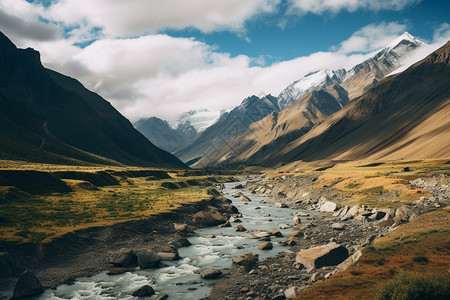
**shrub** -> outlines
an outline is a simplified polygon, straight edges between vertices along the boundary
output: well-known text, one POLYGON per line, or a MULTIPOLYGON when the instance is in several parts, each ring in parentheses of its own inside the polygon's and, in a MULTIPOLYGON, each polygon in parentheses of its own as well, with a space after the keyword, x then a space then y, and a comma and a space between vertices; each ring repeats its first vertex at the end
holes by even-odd
POLYGON ((375 300, 421 300, 450 299, 450 277, 446 276, 426 275, 414 275, 398 274, 394 279, 380 287, 377 292, 375 300))
POLYGON ((414 262, 423 263, 428 263, 428 258, 424 256, 415 256, 414 258, 413 256, 413 260, 414 262))

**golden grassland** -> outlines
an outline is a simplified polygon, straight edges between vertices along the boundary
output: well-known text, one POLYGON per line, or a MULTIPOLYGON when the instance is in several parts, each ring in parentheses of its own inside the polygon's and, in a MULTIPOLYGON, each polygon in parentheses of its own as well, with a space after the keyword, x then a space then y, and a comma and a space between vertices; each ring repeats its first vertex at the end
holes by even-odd
POLYGON ((422 276, 432 275, 442 281, 448 280, 450 261, 450 209, 448 207, 418 217, 384 236, 375 240, 373 245, 365 248, 362 256, 358 262, 347 270, 331 277, 327 280, 316 284, 304 291, 298 299, 374 299, 378 291, 387 283, 403 274, 422 276))
MULTIPOLYGON (((46 242, 53 238, 75 230, 97 226, 106 226, 121 222, 149 217, 174 210, 184 205, 210 199, 206 189, 185 185, 175 189, 160 186, 164 183, 178 183, 193 179, 202 184, 213 183, 208 176, 184 176, 185 171, 167 170, 172 179, 150 180, 144 177, 120 179, 120 185, 97 187, 87 184, 87 188, 79 183, 86 183, 79 180, 62 180, 73 190, 68 193, 54 193, 46 195, 32 195, 24 193, 13 199, 0 201, 0 241, 9 242, 46 242)), ((87 167, 29 164, 17 164, 13 165, 2 162, 0 168, 11 169, 51 171, 67 170, 89 172, 109 170, 129 170, 134 168, 87 167)), ((225 182, 226 178, 214 177, 225 182)))
POLYGON ((429 192, 419 188, 410 185, 409 181, 413 180, 420 177, 429 177, 436 174, 445 174, 450 175, 450 165, 448 160, 418 160, 414 161, 368 161, 338 162, 326 161, 310 163, 297 162, 280 168, 278 173, 272 172, 267 173, 267 177, 272 177, 284 175, 291 175, 295 176, 311 174, 317 175, 318 179, 311 188, 320 189, 326 187, 335 189, 339 194, 347 199, 343 204, 350 205, 358 203, 375 207, 394 207, 429 196, 429 192), (407 172, 404 168, 408 168, 407 172))

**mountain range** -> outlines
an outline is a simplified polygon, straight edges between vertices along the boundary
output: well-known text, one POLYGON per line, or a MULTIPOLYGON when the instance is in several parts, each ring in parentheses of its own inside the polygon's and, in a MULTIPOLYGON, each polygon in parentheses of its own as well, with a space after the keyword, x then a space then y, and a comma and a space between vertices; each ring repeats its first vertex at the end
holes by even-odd
POLYGON ((108 102, 98 95, 86 89, 81 83, 74 79, 43 67, 40 60, 40 53, 32 49, 18 49, 4 34, 0 33, 0 155, 1 159, 18 160, 45 163, 72 164, 118 164, 178 168, 186 167, 181 161, 171 154, 158 148, 136 130, 128 120, 123 116, 108 102))

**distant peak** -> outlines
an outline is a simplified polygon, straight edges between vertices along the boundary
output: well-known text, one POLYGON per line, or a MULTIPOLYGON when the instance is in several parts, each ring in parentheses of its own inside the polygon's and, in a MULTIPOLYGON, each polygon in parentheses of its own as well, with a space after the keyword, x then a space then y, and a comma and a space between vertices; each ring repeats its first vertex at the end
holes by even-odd
POLYGON ((11 40, 5 35, 0 31, 0 50, 8 50, 17 49, 17 48, 11 40))
POLYGON ((388 48, 392 49, 399 45, 402 41, 408 41, 414 44, 419 45, 424 45, 425 43, 416 38, 409 33, 410 32, 405 31, 402 35, 393 40, 392 42, 388 44, 386 48, 388 48))

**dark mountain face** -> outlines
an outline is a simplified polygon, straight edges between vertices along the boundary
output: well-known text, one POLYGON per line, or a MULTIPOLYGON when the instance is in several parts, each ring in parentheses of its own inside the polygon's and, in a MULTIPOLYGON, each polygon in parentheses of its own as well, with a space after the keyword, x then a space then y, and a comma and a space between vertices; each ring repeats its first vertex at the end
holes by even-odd
POLYGON ((135 128, 145 136, 150 141, 157 146, 167 151, 172 152, 179 147, 197 135, 195 128, 190 125, 189 122, 178 125, 177 129, 173 129, 168 123, 168 122, 155 117, 144 119, 139 120, 134 124, 135 128))
POLYGON ((3 159, 13 159, 37 162, 58 163, 104 163, 113 164, 118 162, 124 164, 144 166, 176 167, 181 168, 185 167, 176 157, 156 147, 134 129, 130 122, 101 97, 83 87, 77 80, 44 68, 41 63, 39 53, 32 49, 18 49, 1 33, 0 40, 0 135, 1 142, 0 154, 3 159))
POLYGON ((260 98, 254 95, 243 100, 241 104, 229 112, 222 114, 218 121, 209 127, 197 137, 173 153, 184 161, 190 163, 197 161, 204 156, 210 156, 227 146, 228 142, 249 127, 253 123, 260 120, 272 112, 278 112, 279 109, 276 98, 270 95, 260 98))

